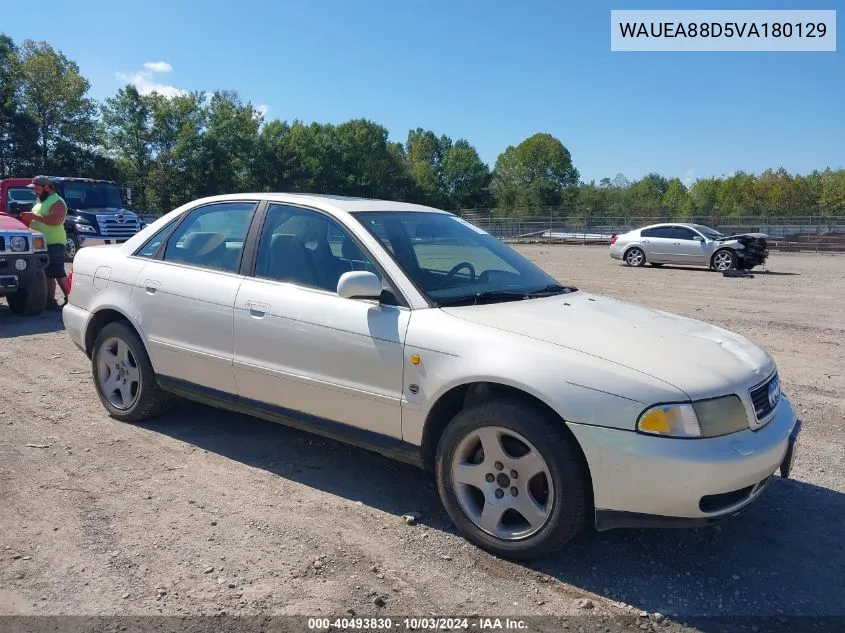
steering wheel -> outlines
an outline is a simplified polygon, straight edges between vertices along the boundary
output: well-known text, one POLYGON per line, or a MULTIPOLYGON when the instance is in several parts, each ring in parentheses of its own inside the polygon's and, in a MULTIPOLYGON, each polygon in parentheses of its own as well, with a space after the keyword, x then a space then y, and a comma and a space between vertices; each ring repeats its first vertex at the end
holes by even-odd
POLYGON ((471 272, 471 277, 473 284, 476 280, 476 272, 473 266, 470 262, 465 261, 457 264, 448 272, 442 284, 443 287, 446 287, 451 278, 460 270, 466 268, 471 272))

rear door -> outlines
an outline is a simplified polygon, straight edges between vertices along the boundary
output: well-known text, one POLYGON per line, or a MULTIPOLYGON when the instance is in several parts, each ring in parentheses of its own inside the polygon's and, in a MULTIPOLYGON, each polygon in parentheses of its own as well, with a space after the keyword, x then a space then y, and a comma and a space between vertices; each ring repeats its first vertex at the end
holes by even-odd
POLYGON ((147 340, 150 357, 156 372, 161 376, 178 379, 230 394, 236 394, 233 370, 233 323, 235 298, 244 279, 239 270, 246 237, 258 202, 239 200, 202 205, 190 211, 171 232, 166 230, 152 238, 136 255, 150 259, 136 279, 132 292, 131 307, 147 340))
POLYGON ((647 261, 658 263, 669 263, 673 261, 672 248, 673 236, 672 227, 667 225, 649 228, 641 230, 641 241, 646 257, 647 261))

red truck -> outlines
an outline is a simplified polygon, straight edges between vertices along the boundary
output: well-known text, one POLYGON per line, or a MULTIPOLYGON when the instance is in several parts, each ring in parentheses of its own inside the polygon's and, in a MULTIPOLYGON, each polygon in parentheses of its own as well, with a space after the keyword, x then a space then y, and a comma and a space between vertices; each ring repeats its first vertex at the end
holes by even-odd
POLYGON ((19 220, 0 212, 0 297, 5 297, 11 312, 17 315, 34 315, 44 311, 48 297, 47 281, 44 271, 49 262, 45 238, 43 234, 31 230, 19 220))

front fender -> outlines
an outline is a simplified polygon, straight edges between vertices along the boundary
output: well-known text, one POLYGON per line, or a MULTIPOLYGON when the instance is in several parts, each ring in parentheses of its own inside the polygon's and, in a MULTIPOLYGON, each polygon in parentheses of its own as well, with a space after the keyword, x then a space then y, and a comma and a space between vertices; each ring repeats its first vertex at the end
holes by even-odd
POLYGON ((478 382, 489 382, 507 386, 524 392, 543 402, 568 422, 634 430, 639 413, 650 403, 686 398, 681 392, 642 373, 574 350, 455 318, 437 309, 413 311, 406 338, 402 423, 403 437, 410 442, 420 445, 429 414, 443 396, 457 387, 478 382), (410 358, 419 355, 419 364, 414 364, 410 358))

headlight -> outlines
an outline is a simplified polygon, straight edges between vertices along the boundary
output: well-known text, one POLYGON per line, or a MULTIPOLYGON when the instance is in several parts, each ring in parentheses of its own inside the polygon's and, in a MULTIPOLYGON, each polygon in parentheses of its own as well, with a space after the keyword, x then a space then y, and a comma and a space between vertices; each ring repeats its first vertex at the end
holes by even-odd
POLYGON ((13 236, 10 240, 10 246, 12 252, 21 252, 27 250, 27 241, 26 237, 22 236, 13 236))
POLYGON ((716 437, 730 434, 749 428, 746 412, 741 400, 734 395, 699 401, 687 404, 675 404, 659 405, 648 409, 640 415, 637 424, 638 430, 645 433, 669 437, 686 438, 716 437))
POLYGON ((693 403, 700 425, 703 437, 714 437, 726 435, 750 428, 746 411, 740 399, 735 395, 697 401, 693 403))
POLYGON ((691 404, 670 404, 666 405, 660 405, 650 408, 640 415, 637 425, 637 429, 645 433, 675 437, 701 437, 701 428, 694 409, 691 404))
POLYGON ((94 233, 95 231, 94 227, 86 224, 76 223, 75 226, 76 229, 81 232, 87 232, 94 233))

